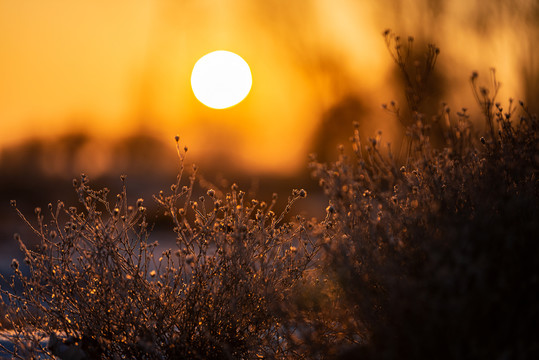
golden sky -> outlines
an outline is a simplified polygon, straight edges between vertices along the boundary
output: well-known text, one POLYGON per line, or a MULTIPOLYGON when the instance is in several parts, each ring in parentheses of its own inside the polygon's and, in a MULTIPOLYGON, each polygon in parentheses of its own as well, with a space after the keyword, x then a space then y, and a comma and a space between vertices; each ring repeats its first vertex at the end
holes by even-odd
POLYGON ((450 2, 419 0, 403 2, 394 0, 366 1, 342 0, 180 0, 120 0, 110 1, 32 0, 18 1, 0 0, 0 150, 25 139, 37 137, 52 138, 64 133, 82 131, 97 137, 101 143, 111 142, 138 131, 150 133, 166 141, 179 134, 194 156, 231 159, 248 172, 293 172, 304 166, 313 138, 324 115, 344 97, 353 95, 369 108, 364 112, 366 137, 379 128, 389 132, 394 124, 378 106, 397 95, 392 78, 397 76, 381 35, 386 27, 401 33, 436 42, 441 49, 440 65, 452 72, 445 80, 454 91, 446 94, 448 102, 457 108, 470 105, 468 76, 475 69, 486 76, 490 67, 496 67, 503 86, 502 96, 526 97, 523 79, 538 76, 537 39, 538 6, 535 0, 512 1, 509 6, 503 1, 458 0, 450 2), (250 64, 254 85, 247 98, 235 107, 219 110, 207 108, 196 100, 190 88, 191 69, 200 57, 214 50, 229 50, 238 54, 250 64))

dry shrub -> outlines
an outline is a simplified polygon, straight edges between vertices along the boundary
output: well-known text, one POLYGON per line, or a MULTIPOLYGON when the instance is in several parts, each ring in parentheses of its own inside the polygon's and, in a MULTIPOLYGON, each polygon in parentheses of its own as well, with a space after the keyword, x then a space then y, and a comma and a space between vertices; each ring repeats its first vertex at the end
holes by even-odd
POLYGON ((181 171, 169 194, 161 192, 154 198, 173 222, 177 249, 156 253, 157 242, 151 242, 144 201, 140 199, 131 205, 127 198, 125 178, 122 192, 112 201, 107 199, 108 190, 92 191, 85 176, 74 183, 80 202, 80 208, 49 205, 51 220, 47 225, 40 209, 36 210, 37 225, 32 224, 19 213, 40 239, 39 245, 31 250, 18 238, 28 269, 27 276, 14 259, 14 275, 7 280, 11 288, 2 292, 7 296, 15 349, 11 354, 22 359, 41 353, 66 359, 101 358, 175 359, 179 358, 210 359, 272 357, 286 357, 289 351, 284 337, 289 331, 285 309, 290 291, 307 270, 316 254, 317 247, 307 229, 307 222, 301 219, 293 224, 283 220, 295 201, 306 196, 305 190, 294 190, 283 213, 277 216, 272 209, 278 200, 275 194, 270 204, 246 199, 244 193, 234 184, 227 194, 212 189, 195 201, 191 200, 195 180, 195 170, 187 185, 181 185, 184 153, 180 153, 181 171))
MULTIPOLYGON (((536 236, 539 232, 539 123, 522 102, 517 107, 511 99, 506 110, 496 101, 497 83, 493 71, 491 91, 477 84, 477 73, 472 75, 471 84, 486 123, 487 134, 474 131, 466 108, 453 115, 447 106, 431 120, 416 111, 407 128, 408 147, 406 163, 400 165, 390 153, 386 155, 381 152, 381 134, 364 144, 360 140, 358 127, 351 139, 354 155, 348 158, 343 152, 334 164, 322 164, 313 159, 311 169, 330 199, 327 211, 332 233, 325 246, 326 272, 333 275, 342 294, 336 308, 329 310, 338 318, 355 320, 341 323, 342 331, 357 335, 360 341, 350 341, 351 336, 336 344, 329 343, 317 350, 317 356, 340 351, 342 358, 389 359, 487 359, 500 358, 523 359, 536 358, 539 353, 539 297, 537 292, 539 247, 536 236), (429 135, 435 130, 444 134, 445 147, 434 148, 429 135)), ((422 94, 413 94, 415 87, 407 88, 410 110, 416 109, 422 94)), ((426 61, 432 51, 429 46, 426 61)))

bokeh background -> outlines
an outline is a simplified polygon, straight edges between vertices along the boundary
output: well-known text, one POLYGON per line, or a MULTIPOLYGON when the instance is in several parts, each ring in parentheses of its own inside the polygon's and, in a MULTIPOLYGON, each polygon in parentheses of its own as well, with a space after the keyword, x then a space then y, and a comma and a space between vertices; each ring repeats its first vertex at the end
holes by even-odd
MULTIPOLYGON (((536 106, 539 83, 539 3, 535 0, 456 0, 452 1, 432 0, 263 0, 126 0, 108 1, 32 0, 18 1, 0 0, 0 243, 13 244, 12 233, 24 227, 9 206, 9 199, 17 199, 22 210, 31 213, 33 208, 61 199, 72 200, 71 179, 84 171, 98 186, 119 187, 119 174, 127 174, 132 198, 155 193, 172 182, 178 169, 173 137, 179 133, 181 144, 189 147, 188 160, 198 164, 202 175, 213 182, 235 181, 258 192, 287 192, 294 187, 317 188, 309 180, 306 156, 315 151, 323 161, 337 157, 336 145, 347 141, 354 121, 359 121, 363 139, 383 131, 383 141, 398 145, 402 138, 402 128, 394 117, 379 106, 392 100, 403 103, 401 77, 387 50, 382 33, 388 27, 401 36, 414 36, 418 54, 431 42, 441 49, 428 101, 436 106, 443 100, 456 110, 466 106, 472 115, 480 112, 474 104, 469 82, 470 73, 475 70, 486 83, 490 67, 495 67, 502 86, 499 98, 504 103, 510 96, 536 106), (209 109, 197 101, 190 88, 190 73, 195 62, 206 53, 221 49, 236 52, 249 63, 254 77, 250 95, 237 106, 223 110, 209 109)), ((306 211, 314 203, 305 203, 306 211)))

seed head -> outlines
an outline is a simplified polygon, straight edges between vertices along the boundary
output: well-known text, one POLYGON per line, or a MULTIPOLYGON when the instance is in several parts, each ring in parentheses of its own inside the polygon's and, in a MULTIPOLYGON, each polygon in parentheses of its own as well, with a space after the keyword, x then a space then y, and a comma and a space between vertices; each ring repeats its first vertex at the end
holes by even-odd
POLYGON ((13 258, 11 264, 11 268, 15 269, 13 270, 18 270, 19 266, 19 263, 17 259, 13 258))
POLYGON ((191 254, 187 255, 185 260, 188 265, 192 265, 195 261, 195 255, 191 254))

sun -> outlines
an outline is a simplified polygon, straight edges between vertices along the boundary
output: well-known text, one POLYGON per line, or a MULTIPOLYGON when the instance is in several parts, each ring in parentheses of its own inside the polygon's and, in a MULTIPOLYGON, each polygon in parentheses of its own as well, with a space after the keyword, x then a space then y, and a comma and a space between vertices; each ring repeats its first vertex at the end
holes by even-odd
POLYGON ((195 97, 203 104, 211 108, 218 109, 224 109, 235 105, 242 101, 249 93, 252 85, 252 76, 248 63, 238 55, 232 52, 219 50, 207 54, 198 60, 193 69, 191 77, 191 84, 195 97))

